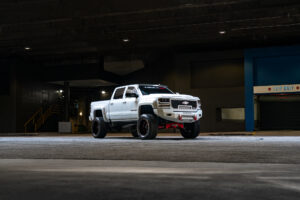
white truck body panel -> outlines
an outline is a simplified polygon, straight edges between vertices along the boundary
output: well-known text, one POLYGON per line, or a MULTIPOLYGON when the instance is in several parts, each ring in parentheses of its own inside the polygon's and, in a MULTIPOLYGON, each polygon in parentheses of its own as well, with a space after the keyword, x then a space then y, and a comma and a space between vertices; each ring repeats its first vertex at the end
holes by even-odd
MULTIPOLYGON (((202 113, 201 104, 199 104, 200 98, 189 95, 177 94, 155 94, 143 95, 139 88, 139 85, 129 85, 116 88, 112 95, 111 100, 91 102, 90 120, 95 120, 95 110, 101 110, 102 112, 103 118, 105 122, 116 122, 137 121, 139 116, 139 108, 144 105, 151 106, 153 109, 154 114, 163 119, 174 122, 181 123, 190 123, 198 120, 202 117, 202 113), (126 97, 126 92, 128 88, 135 88, 137 93, 138 97, 126 97), (116 92, 119 88, 124 88, 124 92, 123 97, 120 97, 120 99, 113 99, 116 92), (157 100, 161 98, 169 100, 170 107, 164 106, 157 100), (184 105, 172 106, 173 102, 177 102, 188 104, 190 104, 186 106, 184 105), (195 101, 197 106, 192 107, 191 104, 195 105, 195 101)), ((160 86, 158 85, 151 85, 154 86, 160 86)))

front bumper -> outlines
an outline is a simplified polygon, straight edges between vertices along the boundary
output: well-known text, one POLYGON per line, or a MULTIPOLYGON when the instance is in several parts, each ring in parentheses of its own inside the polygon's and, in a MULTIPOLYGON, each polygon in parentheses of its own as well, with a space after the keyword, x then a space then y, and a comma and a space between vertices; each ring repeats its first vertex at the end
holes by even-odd
POLYGON ((161 118, 170 121, 180 123, 191 123, 196 121, 202 118, 202 111, 201 109, 185 111, 181 110, 174 109, 158 108, 159 109, 154 109, 154 113, 161 118))

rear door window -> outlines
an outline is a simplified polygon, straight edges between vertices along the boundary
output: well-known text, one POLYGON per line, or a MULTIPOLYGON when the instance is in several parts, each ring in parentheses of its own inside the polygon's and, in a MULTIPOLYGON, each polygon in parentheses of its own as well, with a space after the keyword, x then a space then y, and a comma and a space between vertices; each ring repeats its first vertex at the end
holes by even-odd
POLYGON ((128 87, 128 88, 125 95, 126 98, 130 98, 131 97, 127 94, 130 93, 136 93, 137 95, 137 89, 136 91, 135 87, 128 87))

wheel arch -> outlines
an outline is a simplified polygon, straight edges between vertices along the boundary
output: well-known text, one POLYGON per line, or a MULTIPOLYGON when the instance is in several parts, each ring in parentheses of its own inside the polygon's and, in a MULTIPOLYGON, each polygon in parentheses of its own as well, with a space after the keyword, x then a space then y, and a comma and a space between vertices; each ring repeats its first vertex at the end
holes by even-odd
POLYGON ((93 113, 94 115, 94 119, 96 119, 98 117, 103 117, 103 114, 102 109, 96 109, 96 111, 95 109, 93 113))
POLYGON ((139 116, 143 114, 151 114, 155 115, 153 108, 153 106, 151 105, 143 105, 139 106, 138 112, 139 116))

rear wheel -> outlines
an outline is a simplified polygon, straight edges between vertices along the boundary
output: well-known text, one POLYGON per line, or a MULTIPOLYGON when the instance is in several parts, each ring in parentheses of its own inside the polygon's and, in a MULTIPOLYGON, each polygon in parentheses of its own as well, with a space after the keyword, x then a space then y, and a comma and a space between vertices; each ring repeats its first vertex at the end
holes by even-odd
POLYGON ((106 136, 107 132, 106 125, 102 117, 98 117, 94 119, 92 123, 92 134, 94 138, 104 138, 106 136))
POLYGON ((153 139, 156 137, 158 129, 158 121, 156 117, 152 114, 142 114, 139 119, 137 123, 137 132, 140 139, 153 139))
POLYGON ((139 138, 137 130, 137 126, 132 126, 130 129, 130 131, 133 137, 137 138, 138 136, 139 138))
POLYGON ((189 139, 193 139, 197 137, 199 135, 200 131, 200 122, 199 120, 193 123, 186 123, 184 124, 184 128, 182 129, 180 129, 181 135, 185 138, 189 139))

